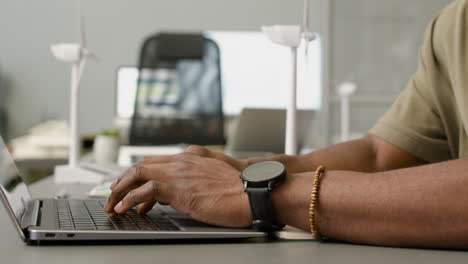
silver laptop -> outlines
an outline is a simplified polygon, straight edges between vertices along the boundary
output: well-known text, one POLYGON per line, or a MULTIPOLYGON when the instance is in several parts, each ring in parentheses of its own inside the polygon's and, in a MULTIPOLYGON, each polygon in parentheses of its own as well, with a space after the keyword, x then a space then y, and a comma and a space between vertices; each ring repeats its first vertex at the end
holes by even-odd
POLYGON ((40 200, 32 199, 27 186, 19 175, 17 168, 1 137, 0 138, 0 199, 4 206, 22 240, 30 244, 38 244, 49 241, 71 241, 150 240, 173 239, 216 239, 262 237, 267 234, 251 229, 235 229, 210 226, 196 221, 184 215, 169 207, 163 206, 157 206, 146 215, 142 216, 133 211, 121 216, 109 217, 103 210, 104 201, 96 200, 60 200, 50 199, 40 200))
MULTIPOLYGON (((282 109, 267 109, 245 108, 240 115, 235 126, 235 133, 229 138, 227 146, 227 153, 239 158, 242 153, 247 153, 247 157, 252 156, 262 156, 262 153, 269 154, 277 154, 284 153, 285 148, 286 110, 282 109)), ((310 110, 298 110, 298 114, 299 148, 303 146, 307 137, 313 118, 314 111, 310 110)))

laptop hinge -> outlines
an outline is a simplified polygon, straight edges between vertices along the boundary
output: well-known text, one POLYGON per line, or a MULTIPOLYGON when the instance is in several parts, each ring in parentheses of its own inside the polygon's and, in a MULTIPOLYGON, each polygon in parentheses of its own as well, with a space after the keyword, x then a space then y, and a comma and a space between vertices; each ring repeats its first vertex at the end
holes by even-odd
POLYGON ((21 226, 23 230, 27 230, 28 227, 34 226, 38 226, 39 222, 39 216, 40 212, 41 202, 40 200, 31 200, 27 205, 25 211, 21 220, 21 226))

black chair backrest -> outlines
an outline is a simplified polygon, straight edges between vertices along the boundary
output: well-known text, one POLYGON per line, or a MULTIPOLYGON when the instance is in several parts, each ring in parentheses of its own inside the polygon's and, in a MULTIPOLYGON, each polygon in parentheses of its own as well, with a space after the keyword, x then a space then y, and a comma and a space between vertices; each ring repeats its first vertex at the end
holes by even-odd
POLYGON ((224 132, 224 119, 222 103, 222 92, 219 48, 215 42, 204 37, 200 34, 157 34, 146 39, 142 47, 140 56, 138 88, 134 114, 132 121, 129 140, 131 145, 162 145, 183 143, 205 145, 221 145, 225 143, 224 132))

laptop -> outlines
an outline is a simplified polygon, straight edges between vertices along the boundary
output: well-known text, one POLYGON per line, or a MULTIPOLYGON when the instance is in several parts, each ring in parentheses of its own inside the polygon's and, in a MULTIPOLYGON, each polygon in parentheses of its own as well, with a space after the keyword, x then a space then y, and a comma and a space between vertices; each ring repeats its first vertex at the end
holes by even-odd
MULTIPOLYGON (((228 139, 227 146, 227 153, 232 155, 238 157, 245 153, 247 157, 256 156, 266 156, 269 154, 279 154, 284 153, 285 148, 286 114, 286 110, 282 109, 271 109, 249 108, 244 108, 241 113, 235 127, 235 133, 228 139)), ((298 124, 299 149, 303 146, 313 119, 314 110, 298 110, 297 116, 298 124)))
POLYGON ((19 174, 16 166, 2 138, 0 136, 0 199, 21 239, 29 244, 40 244, 44 242, 64 241, 110 241, 114 240, 125 241, 196 239, 215 239, 264 237, 267 233, 259 232, 253 229, 239 229, 215 227, 198 222, 183 214, 167 206, 157 206, 146 215, 138 215, 133 209, 124 215, 109 217, 103 210, 104 201, 100 200, 32 199, 27 186, 19 174))

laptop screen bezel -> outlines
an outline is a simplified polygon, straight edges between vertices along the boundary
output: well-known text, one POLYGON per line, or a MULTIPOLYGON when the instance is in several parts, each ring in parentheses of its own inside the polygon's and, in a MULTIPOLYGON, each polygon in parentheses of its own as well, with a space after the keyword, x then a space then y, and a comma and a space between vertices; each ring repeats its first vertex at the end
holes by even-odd
POLYGON ((16 165, 13 158, 7 148, 4 142, 2 137, 0 135, 0 176, 1 178, 3 173, 7 173, 8 166, 13 171, 15 179, 20 182, 15 186, 23 189, 23 191, 17 194, 18 196, 16 200, 21 201, 22 208, 20 213, 16 212, 13 207, 6 192, 7 189, 3 186, 0 180, 0 200, 7 212, 15 228, 23 241, 26 241, 26 236, 23 228, 21 224, 22 218, 27 209, 26 210, 26 206, 31 202, 31 197, 30 192, 26 184, 23 179, 20 175, 16 165))
POLYGON ((26 236, 24 231, 18 219, 17 219, 12 207, 11 207, 5 194, 2 188, 0 188, 0 198, 1 202, 6 210, 7 210, 9 216, 15 228, 23 241, 26 241, 26 236))

